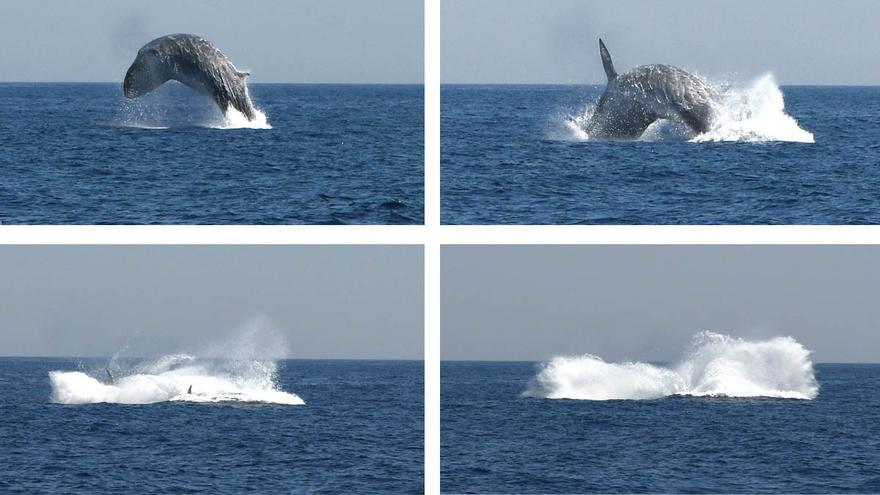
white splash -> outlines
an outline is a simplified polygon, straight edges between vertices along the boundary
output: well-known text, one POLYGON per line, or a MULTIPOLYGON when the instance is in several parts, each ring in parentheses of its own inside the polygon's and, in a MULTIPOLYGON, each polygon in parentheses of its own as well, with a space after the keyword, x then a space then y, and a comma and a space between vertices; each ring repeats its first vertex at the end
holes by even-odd
POLYGON ((146 404, 169 401, 212 402, 255 402, 294 405, 304 404, 303 400, 295 394, 281 391, 276 383, 277 365, 270 361, 229 361, 201 360, 185 354, 164 356, 156 360, 141 363, 125 374, 117 373, 112 382, 100 380, 83 372, 51 371, 49 376, 52 389, 51 400, 56 403, 71 404, 105 403, 146 404))
POLYGON ((581 112, 563 114, 559 114, 550 120, 546 134, 547 139, 556 141, 575 142, 582 142, 590 140, 590 135, 586 130, 589 122, 595 110, 595 105, 587 105, 581 112))
POLYGON ((256 119, 250 120, 242 113, 230 106, 221 121, 209 126, 218 129, 272 129, 272 127, 268 122, 265 113, 259 109, 255 108, 256 119))
POLYGON ((296 394, 283 391, 278 383, 278 359, 285 355, 287 346, 283 335, 265 315, 258 315, 246 322, 225 339, 208 345, 198 357, 187 354, 171 354, 126 365, 116 354, 109 362, 106 369, 100 368, 88 373, 81 371, 53 371, 49 373, 52 401, 65 404, 109 403, 146 404, 169 401, 206 402, 238 402, 301 405, 305 402, 296 394))
POLYGON ((115 124, 119 126, 153 130, 161 130, 184 127, 201 127, 215 129, 272 129, 265 112, 255 106, 255 120, 250 120, 230 104, 224 113, 211 98, 200 94, 176 81, 172 81, 149 94, 134 100, 124 100, 120 107, 120 114, 115 124))
POLYGON ((695 336, 685 359, 670 368, 640 362, 608 363, 596 356, 556 357, 544 365, 524 395, 543 398, 591 400, 654 399, 675 395, 736 397, 767 397, 801 399, 814 399, 818 394, 819 386, 816 380, 809 351, 791 337, 778 337, 761 341, 751 341, 710 332, 702 332, 695 336))
POLYGON ((801 128, 796 119, 786 114, 783 94, 772 74, 766 74, 744 88, 733 88, 724 92, 721 104, 716 107, 718 114, 708 132, 693 137, 692 142, 725 141, 768 142, 791 142, 814 143, 813 134, 801 128))

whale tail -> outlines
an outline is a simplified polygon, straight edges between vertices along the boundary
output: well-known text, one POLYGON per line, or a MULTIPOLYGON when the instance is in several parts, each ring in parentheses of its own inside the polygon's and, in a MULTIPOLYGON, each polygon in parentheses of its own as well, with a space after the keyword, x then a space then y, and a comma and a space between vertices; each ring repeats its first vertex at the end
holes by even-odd
POLYGON ((614 68, 611 56, 604 43, 600 37, 599 42, 600 54, 606 75, 609 82, 617 78, 618 75, 614 68))

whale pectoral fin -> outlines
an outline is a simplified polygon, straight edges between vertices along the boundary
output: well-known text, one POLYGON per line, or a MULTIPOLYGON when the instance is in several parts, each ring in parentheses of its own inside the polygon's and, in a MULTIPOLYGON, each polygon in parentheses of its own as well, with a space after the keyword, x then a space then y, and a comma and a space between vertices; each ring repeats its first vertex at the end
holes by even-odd
POLYGON ((251 72, 249 71, 237 71, 238 76, 242 78, 243 79, 251 75, 251 72))
POLYGON ((614 68, 611 56, 604 43, 600 38, 599 40, 600 54, 604 69, 606 73, 607 78, 609 82, 617 78, 618 75, 614 68))

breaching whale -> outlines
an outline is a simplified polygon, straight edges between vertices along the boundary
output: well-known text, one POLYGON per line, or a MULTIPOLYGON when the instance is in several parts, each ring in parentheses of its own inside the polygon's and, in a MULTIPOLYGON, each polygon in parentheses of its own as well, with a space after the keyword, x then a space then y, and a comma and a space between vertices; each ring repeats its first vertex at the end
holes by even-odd
POLYGON ((618 76, 604 42, 600 38, 599 45, 601 58, 608 80, 607 85, 585 129, 591 137, 637 139, 656 120, 669 119, 686 125, 698 134, 708 131, 715 114, 715 104, 720 98, 718 92, 698 76, 673 66, 656 64, 638 67, 627 73, 618 76))
POLYGON ((256 119, 256 111, 248 94, 245 79, 250 73, 238 71, 228 58, 208 41, 200 37, 188 34, 172 34, 155 39, 142 47, 126 74, 123 86, 124 93, 127 98, 137 98, 154 90, 169 80, 176 80, 197 91, 212 98, 225 114, 230 106, 243 114, 250 120, 256 119))

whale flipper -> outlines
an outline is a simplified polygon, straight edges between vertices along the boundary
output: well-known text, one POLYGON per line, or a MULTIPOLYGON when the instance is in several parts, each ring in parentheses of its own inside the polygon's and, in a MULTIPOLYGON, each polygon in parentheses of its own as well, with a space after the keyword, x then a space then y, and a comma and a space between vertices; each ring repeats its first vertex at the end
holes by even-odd
POLYGON ((608 81, 612 81, 619 76, 614 68, 611 56, 604 43, 600 38, 599 40, 600 54, 603 65, 608 81))

